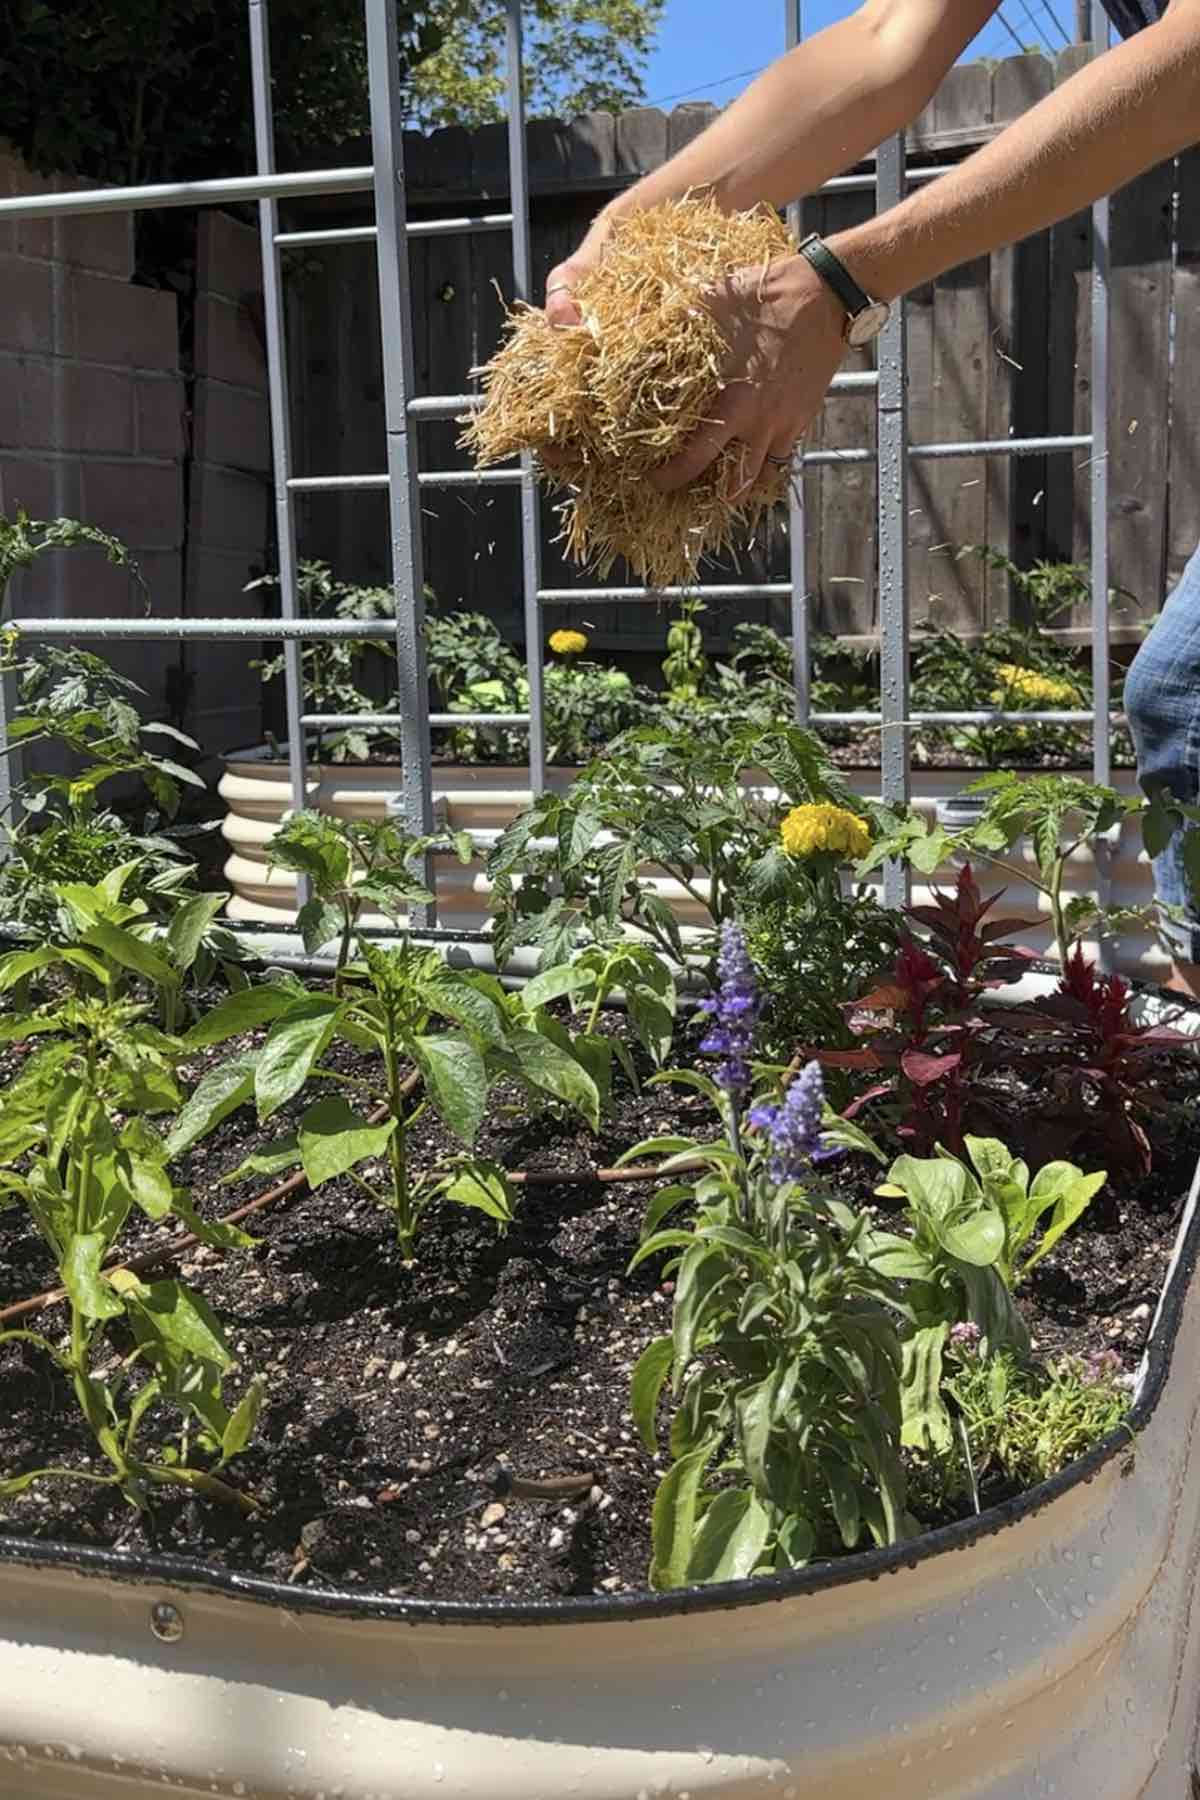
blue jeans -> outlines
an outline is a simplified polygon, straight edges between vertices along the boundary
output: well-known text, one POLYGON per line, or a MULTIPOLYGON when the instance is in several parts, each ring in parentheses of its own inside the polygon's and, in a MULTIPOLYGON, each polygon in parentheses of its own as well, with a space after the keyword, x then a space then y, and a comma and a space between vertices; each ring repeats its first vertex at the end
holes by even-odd
MULTIPOLYGON (((1200 551, 1199 547, 1133 662, 1126 678, 1124 704, 1138 759, 1138 775, 1144 790, 1164 789, 1179 800, 1194 804, 1200 796, 1200 551)), ((1178 960, 1200 964, 1200 918, 1183 865, 1180 832, 1154 863, 1155 884, 1160 902, 1185 909, 1183 922, 1165 921, 1178 960)))

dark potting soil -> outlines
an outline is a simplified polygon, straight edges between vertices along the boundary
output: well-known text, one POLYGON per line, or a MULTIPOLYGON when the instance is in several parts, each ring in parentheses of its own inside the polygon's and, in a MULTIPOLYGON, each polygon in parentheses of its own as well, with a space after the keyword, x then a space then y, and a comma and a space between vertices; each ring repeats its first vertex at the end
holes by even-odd
MULTIPOLYGON (((444 1204, 428 1213, 414 1267, 401 1264, 388 1217, 346 1179, 284 1200, 248 1222, 259 1243, 246 1253, 184 1252, 177 1271, 216 1308, 240 1362, 237 1382, 263 1370, 269 1384, 257 1439, 229 1473, 263 1508, 252 1520, 207 1502, 166 1499, 140 1519, 109 1491, 48 1481, 0 1505, 0 1532, 162 1551, 296 1584, 459 1599, 549 1597, 639 1590, 647 1580, 650 1504, 667 1459, 645 1452, 628 1412, 630 1371, 648 1340, 670 1329, 671 1285, 652 1262, 627 1275, 651 1185, 565 1183, 564 1172, 608 1167, 638 1138, 674 1131, 705 1141, 714 1121, 700 1097, 661 1087, 634 1092, 621 1080, 599 1136, 553 1108, 537 1112, 515 1091, 496 1107, 477 1147, 508 1167, 547 1178, 523 1188, 516 1221, 503 1238, 483 1215, 444 1204), (524 1497, 521 1480, 575 1477, 567 1495, 524 1497)), ((1041 1356, 1112 1348, 1131 1371, 1142 1353, 1200 1144, 1197 1072, 1173 1069, 1163 1083, 1177 1103, 1150 1178, 1116 1184, 1037 1270, 1021 1300, 1041 1356)), ((101 1467, 66 1382, 29 1345, 0 1347, 0 1472, 46 1464, 101 1467)), ((194 1150, 179 1174, 206 1215, 223 1214, 271 1184, 265 1180, 219 1185, 255 1143, 256 1128, 245 1110, 194 1150)), ((8 1212, 0 1238, 0 1305, 52 1284, 53 1265, 22 1212, 8 1212)), ((837 1183, 861 1202, 875 1184, 874 1166, 839 1164, 837 1183)), ((428 1113, 413 1134, 427 1160, 451 1147, 428 1113)), ((57 1306, 31 1322, 57 1341, 67 1326, 57 1306)), ((168 1421, 150 1416, 143 1438, 162 1443, 168 1421)), ((150 1226, 128 1238, 129 1253, 158 1237, 150 1226)))

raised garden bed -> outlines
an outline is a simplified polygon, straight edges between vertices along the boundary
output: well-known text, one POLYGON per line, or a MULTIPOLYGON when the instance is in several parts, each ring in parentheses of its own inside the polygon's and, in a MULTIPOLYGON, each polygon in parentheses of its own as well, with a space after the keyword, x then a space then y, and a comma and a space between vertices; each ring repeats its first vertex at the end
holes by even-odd
MULTIPOLYGON (((3 1504, 2 1532, 183 1554, 217 1567, 299 1585, 457 1601, 545 1598, 644 1591, 650 1559, 650 1504, 668 1462, 642 1446, 629 1412, 631 1369, 648 1342, 670 1328, 673 1286, 658 1256, 627 1275, 654 1183, 577 1178, 613 1166, 638 1139, 676 1133, 705 1140, 715 1124, 704 1100, 655 1087, 636 1094, 622 1077, 598 1137, 571 1116, 524 1116, 519 1092, 501 1093, 477 1148, 509 1169, 528 1173, 515 1223, 502 1238, 483 1216, 450 1206, 431 1215, 414 1265, 403 1263, 388 1218, 347 1180, 282 1200, 250 1224, 260 1242, 250 1253, 185 1250, 178 1269, 226 1321, 244 1365, 267 1373, 270 1402, 257 1445, 240 1461, 241 1483, 265 1505, 254 1521, 186 1499, 131 1521, 119 1494, 81 1501, 76 1491, 45 1486, 3 1504), (563 1478, 565 1499, 511 1497, 498 1461, 520 1476, 563 1478)), ((1039 1358, 1111 1353, 1132 1378, 1142 1357, 1200 1147, 1200 1069, 1165 1076, 1170 1122, 1149 1177, 1113 1180, 1102 1201, 1034 1273, 1022 1304, 1039 1358)), ((36 1358, 18 1346, 0 1352, 0 1468, 81 1463, 94 1448, 67 1393, 48 1405, 36 1358)), ((263 1191, 263 1179, 219 1185, 247 1156, 246 1118, 238 1114, 190 1154, 177 1171, 206 1215, 218 1217, 263 1191)), ((0 1296, 34 1293, 53 1279, 54 1267, 35 1232, 8 1229, 0 1243, 0 1296)), ((880 1171, 856 1156, 837 1169, 836 1186, 854 1206, 869 1205, 880 1171)), ((452 1148, 444 1128, 427 1114, 414 1139, 414 1160, 429 1163, 452 1148)), ((1014 1484, 999 1467, 982 1472, 981 1504, 1011 1499, 1014 1484)), ((948 1505, 922 1520, 932 1528, 955 1516, 948 1505)), ((148 1226, 132 1253, 159 1238, 148 1226)))
MULTIPOLYGON (((984 1478, 981 1514, 930 1519, 924 1537, 774 1576, 655 1594, 646 1591, 647 1503, 660 1468, 639 1444, 628 1413, 629 1366, 644 1343, 668 1324, 672 1299, 653 1262, 626 1276, 648 1190, 640 1184, 574 1185, 562 1174, 609 1162, 636 1137, 667 1125, 705 1135, 705 1103, 624 1087, 598 1138, 577 1125, 493 1116, 486 1129, 490 1151, 547 1179, 528 1186, 507 1238, 458 1209, 431 1214, 415 1268, 400 1265, 387 1219, 337 1184, 262 1212, 257 1251, 228 1257, 192 1251, 180 1269, 229 1319, 237 1351, 270 1371, 271 1404, 238 1479, 269 1503, 256 1523, 192 1501, 165 1507, 151 1531, 106 1506, 68 1504, 60 1489, 8 1505, 0 1554, 0 1794, 86 1800, 170 1790, 272 1800, 378 1797, 555 1800, 577 1789, 610 1800, 655 1793, 803 1800, 885 1791, 898 1800, 1053 1793, 1176 1800, 1190 1771, 1198 1649, 1190 1619, 1197 1526, 1192 1368, 1200 1349, 1200 1308, 1191 1285, 1198 1244, 1195 1110, 1148 1180, 1120 1183, 1041 1266, 1023 1303, 1041 1354, 1113 1352, 1137 1383, 1126 1425, 1041 1486, 1015 1496, 998 1471, 984 1478), (577 1478, 569 1496, 522 1498, 495 1481, 498 1460, 515 1476, 577 1478)), ((39 1444, 75 1462, 88 1448, 19 1349, 5 1358, 2 1462, 39 1444)), ((206 1211, 225 1211, 265 1184, 215 1186, 247 1146, 234 1120, 190 1156, 187 1172, 206 1211)), ((49 1272, 37 1240, 7 1232, 0 1292, 32 1291, 49 1272)), ((1174 1101, 1187 1106, 1197 1084, 1186 1068, 1167 1078, 1174 1101)), ((854 1159, 836 1177, 846 1194, 873 1184, 854 1159)))
MULTIPOLYGON (((228 754, 218 791, 227 808, 221 830, 229 851, 223 876, 233 894, 227 912, 234 922, 274 926, 285 932, 294 926, 297 908, 295 874, 269 862, 269 844, 291 802, 287 761, 265 754, 265 746, 228 754)), ((443 764, 435 769, 434 793, 438 819, 450 829, 499 834, 532 802, 527 767, 443 764)), ((383 821, 402 805, 402 777, 399 763, 313 764, 307 803, 337 817, 383 821)), ((442 863, 438 870, 439 921, 452 931, 477 931, 488 926, 491 888, 482 855, 470 864, 442 863)), ((1135 831, 1122 830, 1108 856, 1112 904, 1133 910, 1150 905, 1154 893, 1151 869, 1135 831)), ((914 770, 912 781, 913 804, 930 819, 976 776, 960 766, 943 770, 914 770)), ((1160 947, 1146 933, 1127 929, 1116 949, 1122 970, 1149 980, 1162 979, 1168 966, 1160 947)), ((1068 893, 1095 893, 1097 884, 1096 858, 1085 844, 1072 855, 1065 878, 1068 893)), ((707 915, 674 883, 660 877, 658 889, 684 926, 707 925, 707 915)), ((1033 885, 1011 878, 1005 903, 1020 914, 1037 913, 1040 901, 1033 885)), ((878 771, 854 765, 845 770, 853 790, 866 798, 879 798, 878 771)), ((547 788, 565 792, 580 771, 562 766, 547 771, 547 788)), ((1112 786, 1122 795, 1137 792, 1133 772, 1115 770, 1112 786)), ((1017 858, 1033 870, 1032 852, 1023 844, 1017 858)), ((928 901, 928 886, 917 881, 916 898, 928 901)), ((383 916, 367 914, 364 922, 382 927, 383 916)), ((1049 945, 1049 932, 1040 940, 1030 936, 1040 949, 1049 945)))

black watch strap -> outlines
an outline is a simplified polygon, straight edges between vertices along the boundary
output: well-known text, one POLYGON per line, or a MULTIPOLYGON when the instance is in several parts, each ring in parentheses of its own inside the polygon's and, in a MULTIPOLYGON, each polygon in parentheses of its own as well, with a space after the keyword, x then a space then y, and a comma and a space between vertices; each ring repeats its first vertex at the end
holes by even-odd
POLYGON ((839 298, 852 319, 872 305, 872 299, 858 284, 837 256, 831 251, 818 234, 812 232, 799 243, 798 250, 839 298))

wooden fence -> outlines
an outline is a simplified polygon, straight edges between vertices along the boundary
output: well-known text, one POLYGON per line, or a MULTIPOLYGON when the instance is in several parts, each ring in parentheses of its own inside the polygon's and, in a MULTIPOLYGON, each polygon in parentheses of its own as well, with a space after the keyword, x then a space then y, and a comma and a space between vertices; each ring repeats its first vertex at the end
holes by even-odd
MULTIPOLYGON (((1112 214, 1111 531, 1117 638, 1136 639, 1200 536, 1200 480, 1193 370, 1200 342, 1200 150, 1150 173, 1113 198, 1112 214)), ((1090 215, 1082 214, 1037 238, 971 263, 909 297, 910 434, 916 443, 1088 430, 1090 215)), ((914 622, 932 616, 959 631, 974 632, 1008 615, 1012 602, 1006 578, 957 553, 962 546, 988 544, 1024 563, 1087 558, 1087 452, 1026 459, 979 458, 912 464, 910 590, 914 622)), ((347 245, 310 252, 291 268, 292 349, 298 473, 352 472, 383 468, 382 376, 371 251, 347 245)), ((539 278, 574 245, 604 197, 660 163, 715 116, 711 105, 687 105, 667 114, 652 109, 530 125, 534 257, 539 278)), ((417 392, 459 392, 495 346, 513 273, 506 234, 414 240, 412 251, 417 392)), ((515 491, 428 491, 424 497, 428 579, 441 606, 483 609, 520 637, 520 554, 515 491)), ((874 465, 814 471, 807 478, 810 580, 819 630, 869 638, 878 622, 874 465)), ((1088 50, 1076 47, 1053 63, 1038 55, 956 67, 908 136, 914 164, 943 164, 965 156, 1076 70, 1088 50)), ((411 216, 503 205, 508 188, 504 128, 405 137, 411 216)), ((384 497, 356 492, 306 500, 302 547, 351 579, 385 580, 387 535, 384 497)), ((650 650, 661 643, 664 620, 654 606, 577 610, 602 646, 650 650)), ((873 443, 873 399, 831 399, 809 440, 829 448, 873 443)), ((787 578, 786 527, 784 520, 739 556, 739 570, 751 580, 787 578)), ((871 196, 843 193, 806 202, 805 226, 831 233, 866 215, 871 196)), ((419 426, 423 468, 462 466, 454 425, 419 426)), ((547 514, 545 584, 587 583, 559 554, 547 514)), ((343 201, 306 206, 305 222, 356 222, 354 207, 343 201)), ((786 619, 785 608, 741 606, 735 615, 786 619)), ((709 619, 715 637, 724 637, 734 609, 709 619)))

